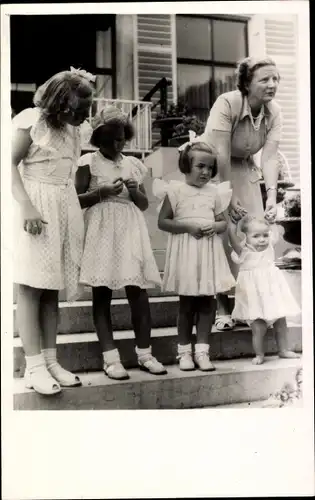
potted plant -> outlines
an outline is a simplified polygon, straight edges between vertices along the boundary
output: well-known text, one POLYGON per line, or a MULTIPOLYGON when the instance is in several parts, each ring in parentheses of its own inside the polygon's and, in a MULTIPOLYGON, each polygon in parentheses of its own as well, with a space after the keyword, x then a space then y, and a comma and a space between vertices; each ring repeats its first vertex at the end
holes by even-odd
POLYGON ((173 146, 177 147, 189 140, 189 130, 194 131, 198 135, 203 133, 205 125, 194 115, 190 111, 187 105, 180 101, 178 104, 171 104, 166 110, 159 113, 152 124, 153 128, 159 128, 161 132, 161 142, 162 146, 173 146))
MULTIPOLYGON (((289 180, 285 178, 287 173, 287 169, 288 169, 285 158, 280 151, 278 154, 278 163, 279 175, 277 185, 277 203, 281 203, 285 197, 286 189, 294 186, 294 184, 289 180)), ((266 189, 264 180, 260 181, 260 186, 264 208, 266 203, 267 197, 266 189)))
POLYGON ((189 116, 183 116, 182 122, 175 126, 173 132, 172 138, 170 140, 168 145, 178 147, 188 141, 190 136, 188 132, 195 132, 196 136, 200 136, 204 132, 205 128, 205 124, 194 115, 189 116))
POLYGON ((284 217, 277 219, 277 223, 284 227, 284 234, 283 236, 284 240, 295 245, 301 245, 301 199, 300 190, 296 188, 288 190, 283 201, 284 217))

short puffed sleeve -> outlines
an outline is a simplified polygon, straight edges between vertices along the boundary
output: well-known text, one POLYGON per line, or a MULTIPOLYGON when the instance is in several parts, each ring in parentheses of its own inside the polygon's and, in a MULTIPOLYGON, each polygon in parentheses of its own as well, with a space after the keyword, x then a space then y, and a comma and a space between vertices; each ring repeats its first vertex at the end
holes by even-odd
POLYGON ((138 159, 135 157, 128 157, 129 162, 130 160, 131 165, 131 169, 133 178, 140 184, 142 184, 145 177, 148 171, 147 167, 138 159))
POLYGON ((160 179, 154 179, 152 186, 152 191, 154 196, 158 198, 161 202, 157 209, 158 213, 160 211, 163 201, 166 195, 168 196, 173 211, 174 213, 178 202, 179 191, 183 183, 179 181, 174 181, 166 182, 160 179))
POLYGON ((87 165, 90 167, 91 167, 92 161, 92 153, 88 153, 83 155, 79 158, 77 165, 78 167, 82 167, 87 165))
POLYGON ((282 134, 282 130, 283 122, 281 110, 280 106, 277 103, 273 102, 272 104, 270 121, 269 130, 267 134, 266 141, 269 141, 280 142, 282 134))
POLYGON ((85 120, 80 126, 80 141, 81 147, 83 147, 87 145, 90 141, 93 131, 92 127, 91 126, 87 120, 85 120))
POLYGON ((217 99, 214 103, 210 111, 205 130, 205 136, 208 137, 213 130, 228 132, 232 132, 232 116, 230 103, 223 93, 217 99))
POLYGON ((38 121, 40 114, 39 110, 36 108, 27 108, 22 111, 18 114, 12 119, 12 125, 15 130, 20 129, 25 130, 32 129, 34 126, 38 121))
POLYGON ((217 185, 216 190, 215 207, 214 209, 215 215, 219 215, 226 211, 230 203, 232 195, 232 191, 231 187, 230 182, 224 182, 217 185))

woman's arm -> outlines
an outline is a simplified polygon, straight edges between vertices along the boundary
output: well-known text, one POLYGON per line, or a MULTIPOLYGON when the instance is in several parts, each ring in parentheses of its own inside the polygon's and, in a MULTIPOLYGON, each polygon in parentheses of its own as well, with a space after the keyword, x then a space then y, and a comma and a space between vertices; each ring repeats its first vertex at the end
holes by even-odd
POLYGON ((158 219, 158 228, 163 231, 169 232, 173 234, 179 234, 188 233, 198 238, 202 236, 201 232, 201 228, 192 224, 186 224, 186 223, 174 220, 174 216, 171 204, 169 199, 167 195, 166 195, 161 208, 158 219))
POLYGON ((239 255, 240 255, 243 249, 243 248, 238 237, 236 233, 237 229, 237 226, 230 220, 228 224, 228 232, 229 240, 234 251, 239 255))
POLYGON ((271 201, 276 204, 277 190, 278 176, 279 178, 278 158, 277 156, 279 144, 277 141, 266 141, 262 151, 261 162, 264 180, 266 188, 267 194, 267 199, 271 201))

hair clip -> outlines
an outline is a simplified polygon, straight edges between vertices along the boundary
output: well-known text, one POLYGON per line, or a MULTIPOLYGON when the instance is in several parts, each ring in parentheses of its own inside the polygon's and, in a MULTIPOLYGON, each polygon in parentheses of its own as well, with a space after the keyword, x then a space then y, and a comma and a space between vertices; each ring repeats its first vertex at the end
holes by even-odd
POLYGON ((86 79, 91 82, 95 82, 96 78, 96 76, 91 73, 88 72, 83 69, 78 68, 78 69, 75 68, 71 66, 70 68, 70 72, 73 74, 80 76, 86 79))

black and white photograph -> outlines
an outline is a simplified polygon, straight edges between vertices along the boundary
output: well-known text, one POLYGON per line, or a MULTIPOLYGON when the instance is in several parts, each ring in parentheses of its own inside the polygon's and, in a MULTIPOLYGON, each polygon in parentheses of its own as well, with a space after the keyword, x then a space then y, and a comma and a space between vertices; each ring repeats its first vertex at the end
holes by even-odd
MULTIPOLYGON (((306 2, 238 2, 240 9, 217 8, 231 2, 206 2, 210 9, 173 9, 138 8, 137 14, 100 4, 97 9, 62 9, 9 9, 9 70, 6 110, 11 112, 5 167, 10 178, 6 196, 11 206, 10 243, 6 242, 12 270, 4 286, 13 290, 6 297, 6 316, 10 313, 13 339, 10 387, 14 414, 99 412, 106 419, 112 410, 195 410, 209 410, 209 417, 224 409, 252 415, 260 408, 264 414, 304 411, 305 401, 303 382, 311 371, 306 369, 304 347, 305 321, 312 313, 307 297, 312 296, 311 273, 310 154, 304 149, 309 140, 309 122, 303 122, 302 99, 310 90, 301 86, 301 71, 309 76, 309 60, 301 61, 302 34, 299 13, 289 5, 306 2), (261 13, 256 4, 282 4, 261 13)), ((176 438, 190 441, 190 433, 176 438)), ((148 459, 154 449, 143 450, 148 459)))

